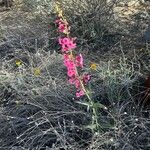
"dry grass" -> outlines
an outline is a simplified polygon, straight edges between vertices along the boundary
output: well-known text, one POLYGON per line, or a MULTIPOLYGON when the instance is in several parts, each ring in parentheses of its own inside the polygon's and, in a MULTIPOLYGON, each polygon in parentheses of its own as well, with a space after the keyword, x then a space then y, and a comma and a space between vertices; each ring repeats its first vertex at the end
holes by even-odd
MULTIPOLYGON (((93 133, 86 125, 90 125, 92 114, 86 107, 75 102, 79 101, 75 98, 75 89, 67 81, 66 69, 63 65, 62 60, 62 55, 58 53, 59 48, 57 44, 57 36, 55 27, 53 22, 48 30, 47 25, 55 19, 53 12, 51 14, 53 1, 46 0, 46 4, 42 1, 32 1, 24 0, 18 2, 9 12, 1 12, 0 56, 1 54, 0 67, 0 122, 0 149, 20 150, 27 149, 39 150, 45 149, 60 150, 94 150, 125 149, 149 149, 150 129, 150 125, 149 110, 141 108, 139 101, 140 100, 141 88, 144 76, 149 72, 150 63, 147 61, 149 57, 149 44, 142 46, 143 51, 135 46, 133 41, 127 37, 122 38, 122 34, 115 29, 113 9, 118 2, 106 4, 106 1, 84 1, 71 1, 63 0, 62 5, 72 28, 72 36, 77 36, 77 43, 79 52, 83 53, 85 62, 85 70, 92 74, 92 79, 89 85, 92 91, 92 98, 94 102, 102 103, 108 107, 107 112, 99 109, 98 120, 102 127, 102 131, 93 133), (97 63, 97 71, 89 69, 90 62, 97 63), (20 62, 19 66, 16 65, 16 61, 20 62)), ((86 101, 86 97, 83 97, 80 101, 86 101)), ((129 32, 133 37, 135 33, 129 32)), ((122 28, 129 29, 119 25, 122 28)))

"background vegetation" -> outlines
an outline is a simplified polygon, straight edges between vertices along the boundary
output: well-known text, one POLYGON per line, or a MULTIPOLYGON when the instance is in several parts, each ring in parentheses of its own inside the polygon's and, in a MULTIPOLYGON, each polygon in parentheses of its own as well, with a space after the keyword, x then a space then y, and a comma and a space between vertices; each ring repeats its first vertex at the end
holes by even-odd
POLYGON ((102 128, 101 132, 92 132, 89 126, 91 119, 91 113, 86 106, 81 105, 77 102, 87 101, 85 96, 79 100, 75 98, 75 89, 68 84, 66 72, 62 62, 62 56, 60 52, 60 48, 57 42, 58 36, 54 22, 56 16, 54 13, 54 0, 13 0, 11 8, 3 4, 0 8, 0 85, 0 149, 19 150, 96 150, 141 150, 148 150, 150 147, 150 106, 142 101, 145 90, 144 83, 150 72, 150 49, 148 36, 145 36, 147 32, 150 17, 149 16, 150 3, 146 1, 134 0, 127 1, 121 0, 110 1, 100 0, 64 0, 60 1, 63 10, 71 26, 71 35, 77 38, 77 50, 83 54, 85 62, 85 68, 89 71, 92 76, 92 80, 90 82, 90 86, 92 90, 92 98, 95 102, 103 104, 108 107, 108 111, 98 110, 99 114, 98 118, 102 128), (91 63, 96 63, 98 70, 90 70, 91 63))

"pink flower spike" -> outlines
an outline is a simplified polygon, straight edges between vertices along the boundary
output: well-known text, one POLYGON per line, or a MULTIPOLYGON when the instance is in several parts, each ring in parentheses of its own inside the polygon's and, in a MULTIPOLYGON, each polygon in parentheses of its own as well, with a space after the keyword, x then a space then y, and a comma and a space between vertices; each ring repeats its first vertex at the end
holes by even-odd
POLYGON ((76 92, 76 97, 78 98, 86 94, 84 92, 83 90, 78 91, 80 92, 76 92))

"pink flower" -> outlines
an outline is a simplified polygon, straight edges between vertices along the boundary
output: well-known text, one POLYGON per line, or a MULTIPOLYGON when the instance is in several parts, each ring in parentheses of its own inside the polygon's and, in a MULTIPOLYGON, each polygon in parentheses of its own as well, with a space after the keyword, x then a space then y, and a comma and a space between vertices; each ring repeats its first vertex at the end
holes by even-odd
POLYGON ((76 92, 76 97, 78 98, 86 94, 84 92, 83 90, 78 91, 80 92, 76 92))
POLYGON ((76 74, 76 73, 74 69, 70 69, 67 71, 67 75, 70 77, 74 77, 76 74))
POLYGON ((74 84, 76 88, 80 88, 80 83, 79 79, 74 78, 70 78, 69 81, 70 84, 74 84))
POLYGON ((62 39, 62 44, 68 45, 70 43, 70 39, 65 37, 65 38, 62 39))
POLYGON ((65 32, 66 28, 66 25, 64 24, 59 24, 59 28, 58 26, 59 32, 65 32))
POLYGON ((83 59, 82 54, 78 54, 80 55, 76 56, 76 64, 77 68, 78 66, 82 68, 83 68, 83 59))
POLYGON ((58 19, 54 21, 56 22, 54 23, 58 23, 58 24, 62 22, 60 19, 58 19))
POLYGON ((71 49, 77 48, 76 47, 76 43, 72 43, 74 42, 73 39, 69 39, 71 40, 67 43, 67 46, 71 49))
POLYGON ((67 54, 62 55, 64 56, 64 65, 68 68, 75 68, 75 65, 73 61, 71 60, 69 55, 67 54))
POLYGON ((66 66, 68 70, 73 69, 75 70, 75 65, 72 61, 68 61, 67 63, 66 61, 66 66))
POLYGON ((62 38, 59 38, 58 41, 61 46, 63 43, 63 42, 62 38))
POLYGON ((90 81, 91 77, 92 76, 88 74, 84 74, 83 76, 83 80, 84 84, 86 84, 90 81))
POLYGON ((68 80, 70 84, 74 84, 75 78, 71 78, 68 80))
POLYGON ((70 49, 66 46, 68 45, 62 45, 62 52, 69 51, 70 49))
POLYGON ((76 48, 76 43, 74 43, 74 39, 72 38, 68 38, 64 37, 66 38, 59 38, 59 40, 58 40, 60 45, 62 46, 62 51, 65 52, 63 51, 68 51, 72 49, 76 48))
POLYGON ((55 23, 59 25, 62 24, 66 24, 63 20, 59 19, 55 20, 55 23))
POLYGON ((58 31, 64 33, 68 32, 70 29, 70 27, 68 27, 68 23, 67 22, 60 19, 58 19, 54 22, 57 23, 58 27, 58 31))
POLYGON ((64 60, 69 59, 69 54, 63 54, 63 56, 64 60))
POLYGON ((75 87, 78 88, 80 87, 80 82, 77 78, 75 81, 75 87))

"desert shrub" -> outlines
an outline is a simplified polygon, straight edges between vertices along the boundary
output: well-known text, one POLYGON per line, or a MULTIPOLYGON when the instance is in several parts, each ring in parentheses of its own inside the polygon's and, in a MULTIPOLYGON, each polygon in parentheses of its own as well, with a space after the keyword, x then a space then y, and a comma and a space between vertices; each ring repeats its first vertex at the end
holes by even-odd
MULTIPOLYGON (((97 49, 102 53, 103 57, 97 56, 97 70, 91 70, 87 64, 85 70, 90 72, 92 76, 90 83, 93 101, 107 106, 108 110, 98 109, 98 120, 102 128, 101 132, 92 132, 90 124, 92 115, 86 106, 76 103, 87 101, 84 96, 80 101, 75 98, 75 89, 67 83, 67 77, 66 70, 62 63, 62 56, 54 51, 60 50, 57 43, 58 35, 56 31, 55 23, 51 23, 47 34, 47 25, 56 19, 55 14, 51 13, 53 9, 53 1, 30 1, 24 0, 24 11, 20 14, 16 12, 11 16, 14 23, 18 19, 16 23, 5 28, 5 22, 8 26, 10 21, 2 22, 2 31, 5 35, 0 46, 1 50, 12 49, 11 53, 5 53, 5 57, 1 57, 0 66, 0 107, 1 119, 0 130, 0 148, 7 149, 49 149, 58 150, 62 149, 77 150, 83 149, 96 150, 101 149, 105 150, 112 149, 149 149, 149 126, 150 122, 149 117, 149 110, 143 110, 139 104, 139 93, 141 92, 138 79, 141 71, 139 60, 140 55, 136 55, 128 59, 123 51, 123 47, 116 46, 117 55, 111 53, 107 55, 103 55, 102 48, 109 50, 110 47, 120 39, 120 34, 117 38, 115 33, 111 34, 113 30, 113 13, 112 8, 115 3, 111 3, 107 4, 106 1, 88 1, 66 1, 68 0, 61 1, 65 14, 71 25, 71 35, 77 37, 77 42, 79 51, 86 49, 97 49), (28 11, 28 16, 22 13, 28 11), (20 26, 19 30, 16 24, 20 26), (26 21, 23 17, 27 17, 26 21), (114 43, 110 44, 114 39, 114 43), (47 19, 47 14, 50 17, 47 19)), ((88 63, 95 57, 92 53, 83 60, 88 63)), ((130 50, 130 46, 125 40, 126 50, 130 50)), ((145 55, 149 53, 147 47, 145 55)))
MULTIPOLYGON (((1 136, 1 148, 22 149, 38 149, 51 148, 56 150, 60 148, 76 150, 85 148, 97 150, 97 149, 122 148, 122 149, 129 148, 135 149, 139 146, 142 148, 147 148, 149 125, 148 111, 141 111, 140 108, 134 100, 136 96, 132 93, 133 85, 138 87, 137 83, 138 73, 141 69, 134 70, 125 56, 119 59, 120 67, 115 66, 116 61, 106 62, 100 61, 97 67, 97 71, 92 71, 93 75, 94 75, 90 84, 93 94, 93 101, 101 103, 108 107, 109 111, 107 112, 99 110, 99 121, 103 129, 100 133, 96 132, 94 135, 88 127, 88 126, 91 121, 91 113, 82 105, 76 104, 75 89, 68 84, 66 78, 65 69, 62 63, 62 56, 57 53, 46 52, 39 48, 36 53, 32 53, 25 51, 20 54, 20 52, 13 53, 14 57, 11 59, 3 59, 1 63, 2 68, 0 84, 2 97, 1 102, 1 106, 3 109, 1 111, 1 128, 0 132, 1 136), (17 67, 16 60, 20 60, 21 64, 17 67), (144 136, 144 140, 140 139, 144 136)), ((84 97, 81 102, 85 99, 84 97)))
POLYGON ((100 61, 98 66, 97 71, 94 75, 96 76, 94 85, 92 87, 94 90, 95 101, 97 101, 105 105, 109 110, 110 114, 107 114, 107 112, 100 112, 100 121, 104 128, 104 133, 102 132, 101 134, 95 133, 93 137, 93 141, 88 148, 89 150, 106 149, 149 149, 149 126, 150 122, 149 117, 149 109, 143 108, 141 104, 141 95, 144 90, 142 86, 143 79, 140 79, 140 74, 141 70, 140 65, 135 63, 134 60, 129 61, 124 54, 119 60, 117 64, 114 59, 108 62, 108 63, 100 61))
POLYGON ((23 9, 27 11, 32 11, 34 14, 35 12, 38 13, 50 14, 52 11, 54 3, 52 0, 43 0, 45 1, 41 0, 30 0, 32 1, 26 0, 22 0, 23 5, 23 9))
MULTIPOLYGON (((86 49, 87 50, 94 50, 96 51, 101 48, 102 50, 100 51, 108 51, 108 49, 120 39, 120 34, 115 31, 114 30, 116 26, 114 25, 115 23, 114 17, 113 8, 117 2, 117 1, 110 2, 104 1, 88 1, 90 0, 83 1, 85 0, 78 1, 70 0, 72 1, 64 0, 60 2, 62 7, 64 11, 65 15, 71 26, 71 31, 72 35, 77 37, 78 39, 78 46, 80 50, 86 49)), ((51 47, 56 47, 56 41, 58 36, 55 31, 56 28, 54 26, 52 22, 52 20, 56 18, 55 17, 53 13, 54 11, 54 5, 55 1, 51 0, 42 1, 32 0, 33 1, 24 0, 23 3, 22 9, 28 11, 32 14, 32 17, 36 15, 45 20, 45 23, 50 25, 50 28, 48 29, 49 43, 51 47), (47 20, 47 16, 49 16, 48 18, 47 20)))
MULTIPOLYGON (((107 3, 107 1, 101 1, 95 0, 90 1, 86 0, 77 1, 71 0, 72 1, 63 0, 65 1, 60 1, 61 4, 65 14, 72 27, 71 33, 73 34, 71 35, 78 37, 79 48, 88 49, 92 50, 97 48, 97 49, 104 44, 104 40, 106 42, 107 35, 110 34, 110 30, 109 32, 110 27, 110 25, 112 29, 113 12, 113 5, 116 3, 107 3), (83 45, 84 47, 84 48, 82 47, 83 45), (103 36, 106 35, 105 37, 103 36)), ((112 42, 114 42, 112 38, 111 38, 109 42, 109 44, 112 42)))
POLYGON ((60 55, 56 53, 52 54, 43 51, 39 51, 33 55, 33 53, 25 52, 21 56, 18 52, 14 55, 14 59, 8 60, 3 61, 2 65, 3 67, 3 72, 1 72, 1 78, 3 77, 3 73, 7 73, 7 76, 1 80, 2 95, 2 101, 1 105, 3 108, 1 123, 2 131, 1 129, 0 133, 2 137, 1 142, 1 148, 7 148, 20 147, 28 149, 36 149, 50 147, 58 147, 66 149, 66 147, 72 149, 79 149, 83 147, 88 145, 87 136, 90 141, 92 135, 91 131, 83 128, 83 125, 87 125, 90 120, 90 114, 86 112, 85 108, 75 104, 73 88, 70 88, 66 81, 66 77, 67 77, 64 73, 64 68, 61 61, 62 59, 60 55), (16 60, 20 60, 21 62, 20 66, 17 67, 16 60), (6 130, 7 134, 3 135, 6 130), (13 75, 11 74, 13 71, 13 75))

